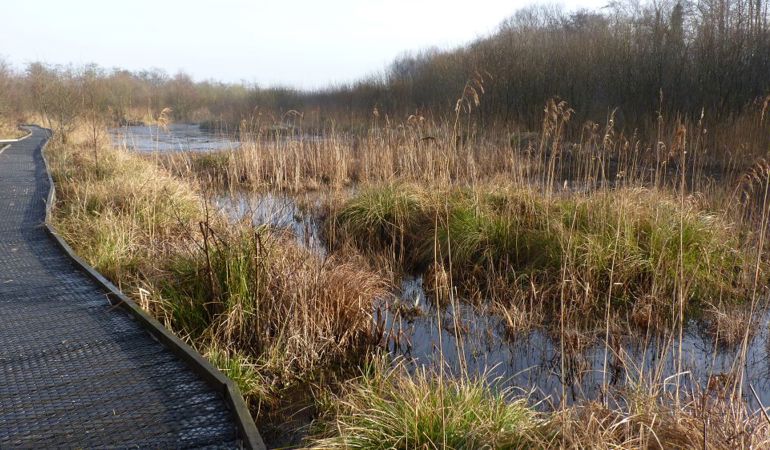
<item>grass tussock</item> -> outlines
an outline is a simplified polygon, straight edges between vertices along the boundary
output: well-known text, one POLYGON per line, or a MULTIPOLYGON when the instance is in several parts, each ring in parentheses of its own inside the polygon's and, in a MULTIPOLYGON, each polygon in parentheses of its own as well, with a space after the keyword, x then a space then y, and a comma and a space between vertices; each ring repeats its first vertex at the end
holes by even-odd
POLYGON ((372 300, 385 294, 386 283, 356 262, 333 259, 323 261, 292 241, 271 235, 264 230, 245 228, 205 230, 202 252, 178 257, 173 264, 174 278, 166 281, 160 292, 171 310, 174 323, 188 333, 226 348, 246 349, 251 356, 261 358, 270 370, 285 381, 307 381, 305 377, 317 375, 322 369, 343 363, 352 351, 374 344, 377 340, 372 317, 372 300))
POLYGON ((445 448, 455 449, 488 448, 511 449, 536 448, 545 440, 548 431, 544 420, 527 405, 526 399, 517 398, 504 391, 498 391, 485 381, 442 379, 422 371, 409 375, 401 365, 394 368, 373 367, 331 401, 330 421, 319 423, 316 437, 308 442, 310 448, 339 449, 445 448))
POLYGON ((695 390, 678 398, 658 384, 632 383, 609 402, 588 400, 569 407, 547 411, 539 410, 526 396, 516 395, 484 379, 454 378, 421 370, 411 373, 401 361, 391 366, 378 361, 339 393, 327 399, 326 413, 315 425, 315 432, 306 442, 308 448, 344 449, 395 448, 440 448, 455 449, 478 448, 520 449, 531 448, 559 449, 602 448, 629 449, 701 449, 762 448, 770 443, 770 427, 763 417, 747 409, 745 404, 713 390, 695 390))
POLYGON ((749 298, 753 280, 755 256, 750 246, 751 234, 721 213, 704 208, 695 197, 679 198, 661 191, 649 189, 600 190, 589 194, 550 196, 528 188, 496 186, 479 186, 473 189, 430 189, 410 184, 396 184, 364 189, 345 202, 335 213, 331 234, 337 242, 353 242, 360 250, 370 253, 386 252, 403 261, 408 269, 422 271, 437 264, 451 275, 451 283, 471 291, 481 286, 484 297, 536 292, 543 305, 558 305, 558 298, 565 295, 573 309, 588 317, 601 310, 607 298, 630 314, 651 307, 656 309, 654 318, 671 314, 672 299, 684 291, 686 306, 700 307, 720 303, 740 304, 749 298))

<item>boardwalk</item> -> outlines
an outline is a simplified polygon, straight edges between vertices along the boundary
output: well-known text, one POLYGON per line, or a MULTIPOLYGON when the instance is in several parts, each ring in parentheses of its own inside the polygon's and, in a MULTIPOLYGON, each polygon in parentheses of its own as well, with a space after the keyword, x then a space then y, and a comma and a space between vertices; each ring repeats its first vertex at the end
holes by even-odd
POLYGON ((187 448, 208 447, 219 448, 258 447, 259 441, 252 423, 243 424, 243 415, 231 398, 211 380, 222 375, 209 373, 184 358, 179 347, 154 338, 158 334, 124 308, 111 306, 107 299, 107 288, 91 277, 63 251, 43 225, 49 182, 40 149, 47 138, 47 130, 31 128, 30 136, 5 148, 0 155, 0 448, 96 448, 187 448))

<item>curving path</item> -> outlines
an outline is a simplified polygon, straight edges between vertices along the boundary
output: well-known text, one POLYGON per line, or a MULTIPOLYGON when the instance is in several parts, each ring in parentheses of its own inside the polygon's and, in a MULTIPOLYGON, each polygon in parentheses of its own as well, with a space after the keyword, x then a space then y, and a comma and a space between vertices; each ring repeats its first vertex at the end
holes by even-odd
POLYGON ((68 249, 45 227, 46 203, 51 186, 42 155, 42 148, 49 136, 48 130, 29 126, 30 135, 5 147, 0 141, 0 448, 95 448, 99 447, 120 448, 260 448, 262 443, 237 391, 230 382, 187 347, 140 312, 108 283, 67 253, 68 249))

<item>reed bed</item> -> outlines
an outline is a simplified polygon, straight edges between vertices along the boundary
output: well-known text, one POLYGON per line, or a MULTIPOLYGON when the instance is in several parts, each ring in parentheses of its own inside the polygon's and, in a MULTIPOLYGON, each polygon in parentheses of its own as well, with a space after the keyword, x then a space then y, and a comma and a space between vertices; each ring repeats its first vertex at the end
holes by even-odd
MULTIPOLYGON (((61 193, 55 224, 75 249, 165 324, 197 348, 239 384, 267 438, 291 434, 299 415, 315 420, 304 446, 319 448, 373 448, 375 441, 402 448, 444 447, 545 448, 750 448, 767 444, 767 423, 745 400, 742 367, 757 312, 763 304, 767 274, 764 239, 767 231, 770 169, 759 157, 715 151, 701 123, 659 123, 653 140, 616 131, 611 117, 605 125, 570 126, 570 106, 558 101, 548 102, 540 131, 478 130, 463 110, 443 124, 412 115, 398 126, 375 117, 363 136, 330 131, 319 137, 286 130, 243 136, 240 149, 215 153, 138 156, 119 149, 95 148, 75 138, 51 149, 55 180, 61 193), (680 344, 685 320, 702 318, 716 341, 744 348, 725 387, 687 390, 658 370, 620 390, 604 385, 604 398, 552 405, 532 404, 528 396, 498 389, 497 380, 437 367, 416 371, 379 355, 388 334, 374 312, 383 299, 391 299, 400 273, 425 273, 431 301, 440 306, 461 301, 490 304, 507 324, 511 334, 543 325, 561 345, 560 370, 565 373, 569 352, 579 352, 586 332, 609 349, 619 328, 634 327, 680 344), (333 193, 322 207, 328 256, 321 257, 278 230, 228 221, 205 200, 209 193, 245 191, 254 193, 323 190, 333 193)), ((669 344, 659 356, 681 368, 682 352, 669 344)), ((624 372, 633 373, 635 361, 625 361, 624 372)))
POLYGON ((535 187, 551 194, 563 191, 582 191, 624 186, 643 186, 677 191, 682 184, 686 191, 703 193, 710 200, 724 196, 765 152, 768 142, 768 122, 761 111, 752 110, 730 121, 707 128, 704 118, 694 122, 659 118, 657 123, 646 127, 644 133, 616 128, 613 113, 603 123, 587 122, 582 124, 572 123, 573 110, 564 102, 557 99, 546 103, 541 128, 528 131, 515 126, 479 129, 471 113, 458 111, 457 117, 443 120, 411 115, 401 122, 382 121, 377 114, 368 120, 369 126, 361 133, 341 132, 333 128, 306 133, 300 128, 274 130, 262 128, 240 135, 240 147, 232 150, 204 153, 181 152, 153 157, 177 176, 197 179, 213 189, 296 192, 398 182, 412 182, 428 186, 469 185, 499 181, 535 187))

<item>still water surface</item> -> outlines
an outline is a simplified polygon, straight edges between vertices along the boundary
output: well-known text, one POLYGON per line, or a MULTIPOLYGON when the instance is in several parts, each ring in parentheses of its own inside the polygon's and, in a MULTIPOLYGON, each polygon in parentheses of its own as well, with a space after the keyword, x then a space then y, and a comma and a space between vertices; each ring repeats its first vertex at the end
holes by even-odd
POLYGON ((218 134, 202 131, 197 124, 175 123, 165 128, 153 125, 127 126, 111 129, 109 134, 113 145, 130 149, 135 151, 148 153, 155 152, 165 152, 186 151, 201 152, 232 149, 236 148, 240 145, 238 142, 218 134))

